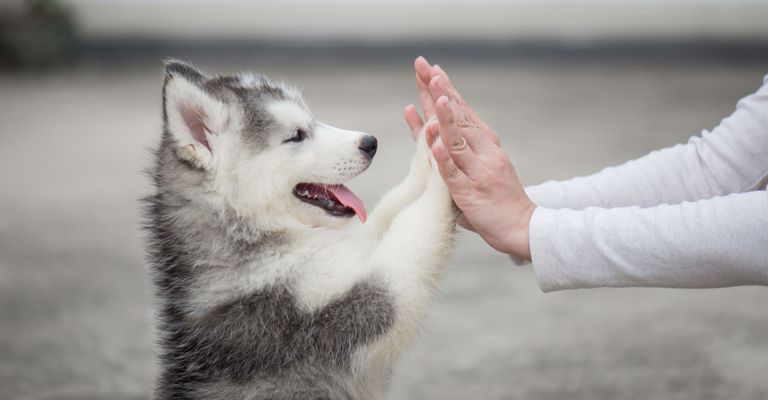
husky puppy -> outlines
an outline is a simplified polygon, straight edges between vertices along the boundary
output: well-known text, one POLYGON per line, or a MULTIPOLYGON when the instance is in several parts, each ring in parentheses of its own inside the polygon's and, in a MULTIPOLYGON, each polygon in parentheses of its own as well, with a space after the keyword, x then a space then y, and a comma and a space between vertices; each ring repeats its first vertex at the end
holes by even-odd
POLYGON ((155 399, 385 399, 394 360, 417 332, 442 268, 450 254, 456 216, 450 195, 436 170, 431 167, 430 151, 422 133, 406 179, 385 196, 369 218, 362 203, 343 183, 366 170, 378 148, 375 137, 363 133, 339 129, 320 122, 312 115, 296 89, 256 74, 208 76, 188 64, 172 60, 166 62, 163 92, 163 131, 151 174, 156 192, 145 200, 149 258, 157 297, 160 344, 160 373, 155 392, 155 399))

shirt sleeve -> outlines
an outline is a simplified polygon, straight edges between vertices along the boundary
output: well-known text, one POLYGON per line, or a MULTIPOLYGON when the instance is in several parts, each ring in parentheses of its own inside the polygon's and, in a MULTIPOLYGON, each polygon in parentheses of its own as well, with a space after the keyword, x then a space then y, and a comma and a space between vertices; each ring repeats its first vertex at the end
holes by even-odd
POLYGON ((702 199, 764 187, 768 176, 768 75, 762 87, 755 93, 740 100, 734 113, 720 122, 718 126, 710 132, 704 131, 701 136, 692 137, 687 143, 652 152, 645 156, 616 167, 607 168, 595 174, 559 182, 551 181, 526 188, 528 195, 536 205, 554 209, 567 208, 577 210, 592 206, 607 208, 630 206, 648 207, 666 203, 671 204, 702 199))
POLYGON ((530 225, 530 238, 533 267, 541 289, 546 292, 574 288, 642 286, 653 287, 704 288, 744 285, 768 285, 768 194, 764 191, 755 191, 672 205, 663 205, 651 208, 625 207, 610 209, 592 207, 579 211, 565 209, 557 210, 539 207, 533 214, 530 225))

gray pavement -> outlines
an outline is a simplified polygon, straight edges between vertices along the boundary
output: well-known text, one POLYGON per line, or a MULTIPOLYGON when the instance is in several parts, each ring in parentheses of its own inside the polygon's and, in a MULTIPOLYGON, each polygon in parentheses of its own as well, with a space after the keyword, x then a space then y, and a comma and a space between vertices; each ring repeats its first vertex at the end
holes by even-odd
MULTIPOLYGON (((160 128, 160 62, 118 67, 87 64, 42 76, 0 76, 0 391, 0 399, 147 399, 155 370, 149 287, 143 260, 138 198, 149 191, 142 172, 160 128)), ((768 399, 768 289, 750 286, 715 290, 601 289, 542 294, 529 268, 517 268, 467 232, 461 236, 439 298, 421 339, 399 362, 393 386, 393 399, 768 399)), ((768 67, 756 65, 686 65, 585 62, 477 62, 440 60, 475 106, 501 134, 503 142, 527 184, 585 174, 675 143, 712 126, 733 110, 736 100, 758 88, 768 67)), ((371 132, 380 138, 380 151, 370 170, 350 184, 370 206, 404 175, 412 146, 400 113, 404 105, 415 100, 409 64, 234 62, 219 61, 201 64, 215 70, 232 71, 256 68, 301 86, 315 114, 331 124, 371 132)))

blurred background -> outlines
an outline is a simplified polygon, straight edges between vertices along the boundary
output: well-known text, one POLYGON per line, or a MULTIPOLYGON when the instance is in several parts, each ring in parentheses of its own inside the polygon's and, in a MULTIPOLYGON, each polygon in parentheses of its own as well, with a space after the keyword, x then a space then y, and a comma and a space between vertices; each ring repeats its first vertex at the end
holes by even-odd
MULTIPOLYGON (((0 392, 0 399, 148 399, 156 369, 150 306, 151 292, 143 259, 138 199, 151 190, 142 172, 160 132, 161 57, 175 56, 217 73, 256 70, 298 85, 318 118, 338 126, 370 132, 380 139, 380 151, 370 170, 349 184, 372 207, 382 194, 404 176, 412 145, 400 111, 417 100, 412 71, 412 59, 421 54, 446 69, 465 96, 501 135, 503 144, 527 184, 587 174, 681 141, 715 125, 735 108, 736 100, 758 89, 768 69, 768 7, 766 0, 392 0, 388 1, 230 0, 0 0, 0 392)), ((393 384, 392 399, 768 399, 768 290, 754 287, 707 290, 601 289, 542 294, 529 268, 518 268, 471 234, 462 233, 440 297, 420 341, 400 361, 393 384)))

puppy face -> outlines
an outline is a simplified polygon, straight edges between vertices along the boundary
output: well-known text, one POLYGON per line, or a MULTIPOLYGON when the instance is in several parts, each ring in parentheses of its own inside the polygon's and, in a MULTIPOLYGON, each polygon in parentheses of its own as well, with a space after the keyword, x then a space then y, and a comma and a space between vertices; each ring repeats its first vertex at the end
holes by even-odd
POLYGON ((270 81, 263 76, 247 75, 208 77, 187 64, 173 61, 167 63, 164 91, 164 112, 166 132, 170 138, 168 142, 179 163, 186 166, 184 190, 196 200, 206 202, 216 208, 228 210, 239 218, 250 221, 264 229, 287 229, 304 226, 338 227, 347 224, 355 214, 364 222, 366 214, 363 202, 342 184, 361 173, 369 166, 376 151, 376 138, 363 133, 339 129, 318 121, 307 108, 298 91, 281 83, 270 81))

